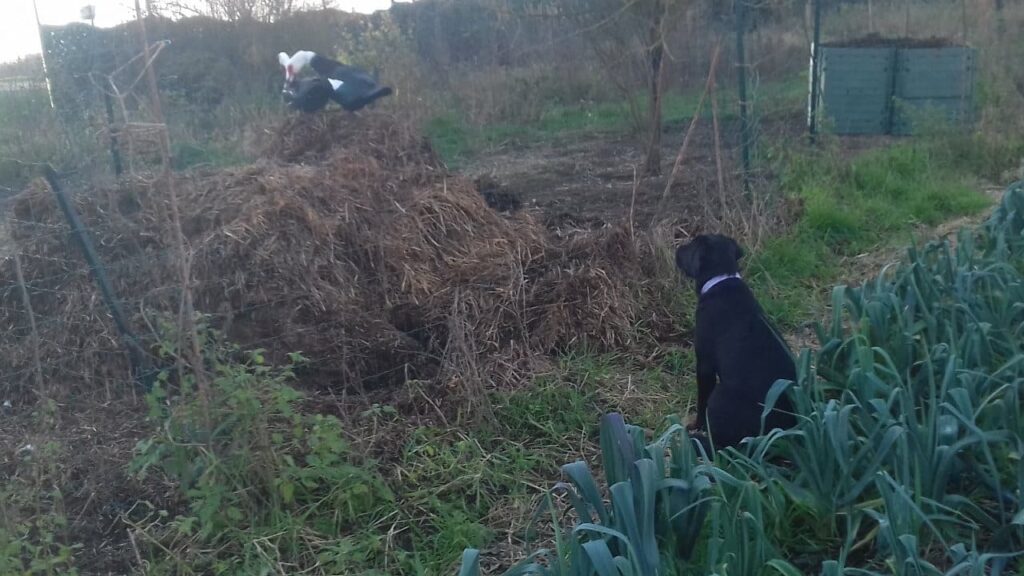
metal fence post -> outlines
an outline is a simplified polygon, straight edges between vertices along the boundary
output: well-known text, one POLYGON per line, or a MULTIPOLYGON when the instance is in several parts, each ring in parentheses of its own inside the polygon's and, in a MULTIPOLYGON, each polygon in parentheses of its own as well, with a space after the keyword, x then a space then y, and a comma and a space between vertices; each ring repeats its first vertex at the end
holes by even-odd
POLYGON ((145 354, 140 342, 130 328, 123 311, 116 298, 105 271, 100 262, 94 248, 78 215, 61 186, 56 172, 50 164, 44 167, 44 176, 51 189, 62 212, 71 228, 74 237, 83 253, 104 300, 122 337, 128 353, 133 376, 137 383, 144 383, 144 388, 149 389, 149 384, 142 381, 148 377, 144 374, 145 364, 145 354))

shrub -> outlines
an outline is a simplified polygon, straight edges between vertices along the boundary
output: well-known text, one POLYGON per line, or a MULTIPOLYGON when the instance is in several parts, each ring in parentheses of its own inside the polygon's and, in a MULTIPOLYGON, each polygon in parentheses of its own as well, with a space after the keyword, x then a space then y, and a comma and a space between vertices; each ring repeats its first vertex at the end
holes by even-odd
MULTIPOLYGON (((225 574, 251 574, 302 569, 317 573, 346 573, 367 569, 383 547, 370 528, 392 496, 383 481, 369 469, 373 462, 358 462, 345 439, 340 422, 332 416, 305 413, 298 408, 304 396, 288 385, 303 357, 293 353, 289 366, 268 366, 261 350, 243 351, 222 342, 217 332, 201 327, 210 384, 210 398, 204 399, 195 390, 195 373, 186 373, 175 379, 172 369, 161 372, 158 384, 148 396, 151 421, 157 426, 153 436, 139 443, 132 470, 140 480, 154 474, 174 486, 183 509, 174 516, 160 511, 143 523, 149 538, 174 552, 163 560, 187 563, 194 570, 225 574)), ((175 355, 174 346, 164 345, 160 353, 169 359, 175 355)))

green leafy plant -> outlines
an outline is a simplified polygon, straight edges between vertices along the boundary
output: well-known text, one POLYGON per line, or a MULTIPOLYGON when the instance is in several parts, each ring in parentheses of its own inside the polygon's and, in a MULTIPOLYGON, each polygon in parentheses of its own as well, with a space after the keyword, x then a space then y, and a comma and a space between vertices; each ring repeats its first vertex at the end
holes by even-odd
MULTIPOLYGON (((555 528, 555 548, 538 550, 508 572, 508 576, 528 575, 651 574, 670 574, 672 562, 666 563, 661 550, 672 550, 675 556, 686 558, 691 555, 709 506, 708 494, 711 486, 706 467, 698 463, 684 427, 676 423, 652 443, 645 445, 643 431, 624 422, 620 414, 612 413, 602 417, 600 434, 608 499, 607 503, 597 480, 585 462, 579 461, 561 467, 567 481, 557 485, 547 496, 539 513, 550 512, 555 528), (553 499, 562 493, 566 496, 578 521, 572 528, 562 527, 553 499)), ((466 550, 461 574, 471 575, 479 573, 479 551, 466 550)))
MULTIPOLYGON (((860 288, 838 287, 833 291, 831 323, 818 327, 821 351, 800 353, 796 382, 778 381, 768 395, 766 412, 783 393, 791 397, 799 423, 792 429, 770 431, 742 446, 717 453, 714 462, 699 463, 685 432, 676 423, 654 443, 645 446, 643 430, 625 424, 619 414, 608 414, 601 421, 601 443, 608 504, 586 462, 576 462, 562 467, 568 481, 547 496, 549 507, 559 489, 564 490, 577 518, 572 529, 562 525, 552 509, 556 548, 538 551, 507 574, 604 575, 690 573, 725 575, 806 574, 808 560, 795 564, 792 556, 803 553, 819 563, 822 575, 921 575, 1000 574, 1017 561, 1024 546, 1024 429, 1021 425, 1021 387, 1024 377, 1024 186, 1016 184, 978 234, 962 232, 955 247, 944 241, 908 251, 909 264, 881 272, 877 279, 860 288)), ((478 552, 465 552, 462 575, 477 575, 478 552)))
MULTIPOLYGON (((144 526, 152 541, 174 550, 175 556, 197 572, 208 570, 222 574, 249 574, 298 566, 328 574, 368 568, 381 549, 380 536, 364 530, 378 520, 392 497, 384 481, 369 469, 373 462, 358 462, 348 444, 339 421, 332 416, 304 413, 298 406, 304 396, 287 384, 303 357, 293 353, 286 367, 269 366, 262 350, 244 351, 223 342, 219 335, 200 323, 204 353, 208 366, 210 398, 195 393, 194 373, 178 374, 177 387, 169 370, 161 374, 158 386, 148 395, 156 434, 139 443, 131 471, 141 480, 153 474, 175 486, 184 508, 174 515, 156 514, 144 526)), ((170 346, 164 348, 165 354, 174 354, 170 346)))

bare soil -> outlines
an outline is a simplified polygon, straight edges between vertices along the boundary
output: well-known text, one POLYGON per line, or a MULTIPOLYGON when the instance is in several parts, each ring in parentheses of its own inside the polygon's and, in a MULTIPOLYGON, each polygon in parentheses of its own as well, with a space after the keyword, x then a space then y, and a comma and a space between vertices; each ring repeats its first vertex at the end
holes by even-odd
MULTIPOLYGON (((661 205, 667 182, 688 126, 679 124, 667 127, 663 138, 661 175, 651 176, 643 174, 644 148, 635 136, 622 135, 571 137, 525 146, 509 146, 485 152, 472 161, 462 172, 475 179, 482 191, 503 194, 502 201, 514 206, 539 210, 549 228, 575 227, 592 228, 627 222, 632 211, 635 226, 645 228, 656 218, 675 220, 694 232, 699 232, 720 207, 714 133, 710 121, 702 120, 697 124, 665 205, 661 205)), ((741 189, 738 121, 721 122, 721 157, 724 189, 727 195, 734 195, 741 189)), ((770 143, 785 138, 798 138, 803 126, 801 117, 790 115, 762 122, 759 131, 770 143)), ((772 175, 760 171, 755 177, 762 180, 772 175)))

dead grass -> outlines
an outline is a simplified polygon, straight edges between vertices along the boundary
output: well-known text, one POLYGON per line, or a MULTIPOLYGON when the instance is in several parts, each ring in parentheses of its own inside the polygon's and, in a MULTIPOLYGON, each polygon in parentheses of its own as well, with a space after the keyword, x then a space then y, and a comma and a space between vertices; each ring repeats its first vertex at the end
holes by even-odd
MULTIPOLYGON (((489 208, 470 180, 449 174, 422 138, 385 114, 355 116, 339 113, 294 117, 281 124, 262 161, 249 166, 184 174, 176 182, 191 261, 196 306, 242 346, 266 348, 276 355, 299 350, 313 361, 314 373, 306 375, 320 387, 357 391, 443 377, 453 382, 479 366, 478 379, 500 386, 521 380, 528 358, 582 345, 598 350, 642 348, 677 330, 665 295, 674 287, 659 279, 657 244, 630 234, 625 224, 556 238, 528 212, 506 217, 489 208), (450 346, 453 330, 472 348, 457 351, 450 346), (458 359, 461 370, 444 369, 445 362, 458 359)), ((76 391, 87 392, 104 382, 123 381, 126 372, 116 334, 48 190, 38 182, 14 200, 11 235, 21 255, 36 314, 41 318, 42 356, 75 367, 76 391)), ((178 297, 164 192, 148 181, 133 178, 112 189, 90 190, 74 199, 109 271, 114 287, 140 333, 151 334, 158 312, 175 314, 178 297)), ((4 294, 0 317, 15 329, 0 337, 0 357, 17 371, 27 366, 22 310, 12 294, 4 294)), ((20 382, 6 384, 25 393, 20 382)), ((12 277, 7 265, 0 277, 12 277)))

